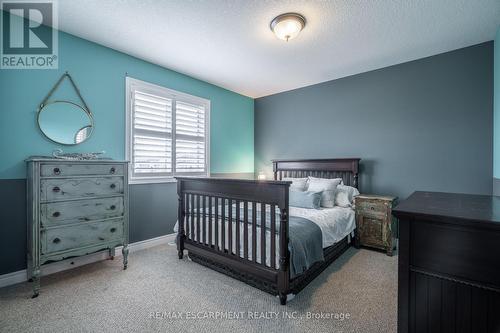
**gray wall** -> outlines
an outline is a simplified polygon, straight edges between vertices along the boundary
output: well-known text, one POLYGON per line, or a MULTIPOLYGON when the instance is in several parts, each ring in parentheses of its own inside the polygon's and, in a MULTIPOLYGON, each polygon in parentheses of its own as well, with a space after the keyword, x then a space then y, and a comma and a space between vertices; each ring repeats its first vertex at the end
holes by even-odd
POLYGON ((26 211, 26 179, 14 179, 12 180, 0 180, 0 271, 0 275, 20 270, 26 268, 26 242, 27 234, 26 211))
MULTIPOLYGON (((177 188, 176 183, 164 183, 162 184, 138 184, 129 186, 130 202, 130 239, 131 243, 173 233, 173 228, 177 219, 177 188)), ((26 269, 27 222, 26 217, 26 179, 11 179, 9 180, 0 180, 0 262, 0 275, 26 269)), ((238 173, 234 174, 211 174, 215 177, 242 178, 252 178, 254 173, 238 173)))
POLYGON ((362 157, 361 191, 367 193, 390 194, 404 198, 416 190, 460 192, 480 194, 492 194, 493 80, 493 42, 482 44, 390 67, 257 99, 255 103, 255 172, 264 171, 269 174, 273 170, 269 161, 274 158, 301 158, 362 157))

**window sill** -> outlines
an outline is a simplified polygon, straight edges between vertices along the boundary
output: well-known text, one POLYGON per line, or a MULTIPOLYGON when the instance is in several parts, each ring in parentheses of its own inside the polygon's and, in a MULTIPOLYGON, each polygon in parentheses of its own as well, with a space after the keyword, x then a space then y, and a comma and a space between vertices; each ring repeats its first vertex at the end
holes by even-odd
POLYGON ((133 179, 129 179, 129 185, 149 184, 171 183, 175 183, 178 181, 174 178, 173 177, 169 178, 155 178, 133 179))

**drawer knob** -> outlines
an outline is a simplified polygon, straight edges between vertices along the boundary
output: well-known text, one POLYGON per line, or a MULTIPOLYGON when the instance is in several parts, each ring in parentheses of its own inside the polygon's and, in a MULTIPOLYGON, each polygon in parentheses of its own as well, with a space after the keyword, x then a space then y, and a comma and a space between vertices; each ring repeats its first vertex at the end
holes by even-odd
POLYGON ((116 187, 116 185, 114 183, 110 185, 111 190, 112 189, 115 189, 116 187))
POLYGON ((59 217, 60 216, 60 212, 57 211, 53 213, 52 216, 55 217, 59 217))
POLYGON ((55 238, 53 241, 53 243, 57 244, 60 243, 61 240, 59 238, 55 238))
POLYGON ((60 172, 61 174, 59 167, 58 169, 57 167, 53 169, 53 173, 56 175, 60 175, 60 172))
POLYGON ((116 171, 115 167, 112 167, 110 170, 110 174, 114 174, 116 171))
POLYGON ((116 228, 114 227, 110 229, 110 232, 113 233, 116 231, 116 228))
POLYGON ((56 193, 60 192, 60 188, 58 186, 54 186, 56 187, 53 187, 52 191, 56 193))
POLYGON ((116 206, 115 205, 111 205, 110 208, 111 210, 115 210, 116 208, 116 206))

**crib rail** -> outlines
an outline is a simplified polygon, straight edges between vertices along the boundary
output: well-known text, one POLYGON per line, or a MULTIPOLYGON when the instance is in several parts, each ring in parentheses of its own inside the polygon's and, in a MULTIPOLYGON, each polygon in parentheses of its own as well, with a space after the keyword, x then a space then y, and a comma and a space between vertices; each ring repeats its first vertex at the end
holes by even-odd
POLYGON ((289 276, 288 227, 288 197, 290 182, 282 181, 262 181, 231 179, 184 177, 177 177, 179 208, 178 214, 179 224, 177 242, 179 259, 183 257, 183 249, 188 250, 191 257, 200 255, 214 262, 229 266, 236 271, 265 280, 276 290, 288 291, 289 276))

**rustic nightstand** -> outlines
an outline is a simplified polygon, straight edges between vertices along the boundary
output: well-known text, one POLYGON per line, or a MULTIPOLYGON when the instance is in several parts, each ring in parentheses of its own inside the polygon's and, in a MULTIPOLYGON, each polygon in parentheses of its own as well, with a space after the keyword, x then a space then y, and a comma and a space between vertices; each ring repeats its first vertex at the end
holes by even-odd
POLYGON ((381 249, 386 251, 387 255, 392 256, 395 243, 395 238, 397 231, 397 222, 396 218, 392 216, 392 209, 396 204, 397 198, 389 196, 367 195, 360 195, 355 197, 355 203, 356 221, 357 229, 355 242, 356 246, 366 246, 381 249))

